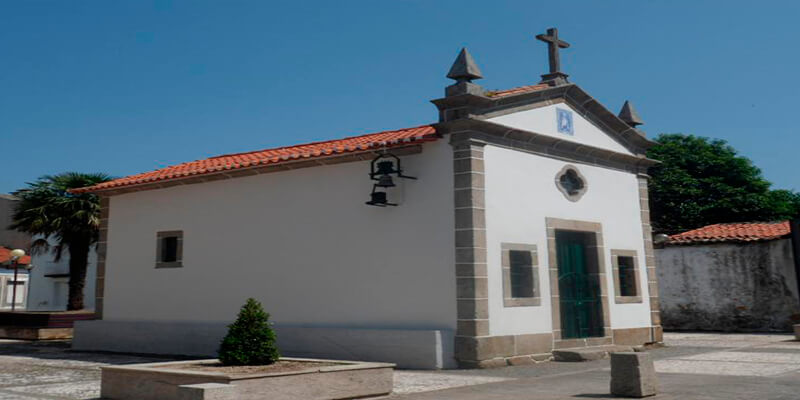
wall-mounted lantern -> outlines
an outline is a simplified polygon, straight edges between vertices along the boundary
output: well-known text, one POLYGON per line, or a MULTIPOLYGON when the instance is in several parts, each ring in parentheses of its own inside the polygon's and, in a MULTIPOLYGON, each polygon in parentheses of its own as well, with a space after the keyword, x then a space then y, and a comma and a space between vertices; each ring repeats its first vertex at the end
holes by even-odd
POLYGON ((369 178, 376 182, 370 195, 370 200, 366 202, 367 205, 383 207, 390 206, 397 206, 398 204, 388 202, 387 193, 379 190, 397 186, 392 178, 392 174, 399 178, 408 179, 418 179, 415 177, 404 175, 403 172, 400 159, 396 156, 390 153, 383 152, 371 161, 369 178))

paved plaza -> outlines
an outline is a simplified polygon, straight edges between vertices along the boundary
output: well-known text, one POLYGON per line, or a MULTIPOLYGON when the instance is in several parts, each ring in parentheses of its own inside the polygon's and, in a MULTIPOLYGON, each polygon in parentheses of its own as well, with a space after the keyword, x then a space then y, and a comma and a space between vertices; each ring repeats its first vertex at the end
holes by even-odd
MULTIPOLYGON (((800 344, 787 335, 685 333, 669 333, 664 337, 667 347, 651 350, 660 379, 660 394, 652 399, 800 399, 800 344)), ((461 399, 466 400, 521 399, 614 398, 608 395, 609 365, 607 360, 579 363, 550 363, 485 370, 416 371, 400 370, 395 373, 395 392, 390 399, 461 399)), ((100 366, 118 365, 166 360, 158 358, 124 355, 72 352, 67 342, 29 342, 0 341, 0 400, 52 399, 56 400, 95 399, 99 397, 100 366)))

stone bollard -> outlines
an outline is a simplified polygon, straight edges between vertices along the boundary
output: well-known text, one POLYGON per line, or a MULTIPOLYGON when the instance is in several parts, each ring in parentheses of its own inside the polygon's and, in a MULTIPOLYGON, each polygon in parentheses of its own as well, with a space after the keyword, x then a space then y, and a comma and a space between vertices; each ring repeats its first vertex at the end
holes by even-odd
POLYGON ((795 340, 796 340, 800 341, 800 324, 797 324, 793 326, 794 330, 795 340))
POLYGON ((640 398, 655 395, 656 393, 657 380, 653 362, 649 353, 641 352, 619 352, 610 354, 611 360, 611 378, 610 389, 612 394, 616 396, 640 398))

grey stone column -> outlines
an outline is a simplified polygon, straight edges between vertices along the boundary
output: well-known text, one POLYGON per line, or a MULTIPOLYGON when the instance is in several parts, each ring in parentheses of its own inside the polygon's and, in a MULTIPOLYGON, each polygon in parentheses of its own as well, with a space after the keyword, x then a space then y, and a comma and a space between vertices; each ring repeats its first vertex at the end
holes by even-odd
POLYGON ((652 238, 652 230, 650 217, 648 184, 649 180, 649 176, 640 172, 637 176, 639 191, 643 238, 645 247, 645 261, 646 265, 649 297, 651 321, 651 342, 659 342, 663 341, 663 330, 661 325, 660 312, 656 266, 656 262, 652 238))
POLYGON ((488 285, 486 255, 484 152, 484 143, 468 137, 459 137, 454 135, 450 137, 454 153, 455 252, 457 292, 457 328, 455 342, 455 356, 461 366, 472 366, 482 359, 479 337, 489 336, 488 285))
POLYGON ((99 240, 96 246, 97 259, 96 264, 95 310, 96 319, 102 319, 103 315, 104 287, 104 282, 108 244, 107 240, 109 212, 110 212, 110 198, 107 196, 100 196, 100 203, 101 209, 100 213, 99 240))

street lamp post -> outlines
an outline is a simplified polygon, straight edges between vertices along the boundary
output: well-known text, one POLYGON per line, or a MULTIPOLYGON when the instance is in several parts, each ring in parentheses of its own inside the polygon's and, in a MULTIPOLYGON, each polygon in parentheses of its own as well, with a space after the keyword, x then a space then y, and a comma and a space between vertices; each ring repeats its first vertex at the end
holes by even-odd
POLYGON ((12 293, 11 310, 13 312, 15 311, 16 299, 17 299, 16 295, 17 287, 18 269, 19 259, 25 255, 25 251, 21 249, 15 249, 10 252, 11 260, 13 264, 14 268, 14 273, 12 293))

